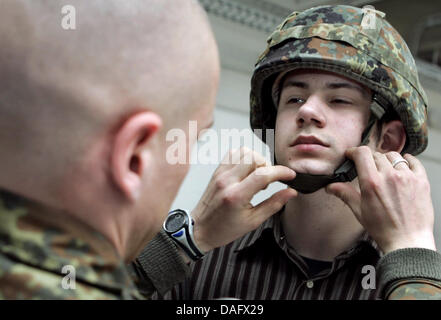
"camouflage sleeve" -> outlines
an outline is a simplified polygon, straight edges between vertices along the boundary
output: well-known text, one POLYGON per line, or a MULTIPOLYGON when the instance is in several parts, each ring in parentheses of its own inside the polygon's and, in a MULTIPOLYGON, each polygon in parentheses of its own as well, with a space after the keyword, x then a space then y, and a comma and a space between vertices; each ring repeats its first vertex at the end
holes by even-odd
POLYGON ((398 281, 392 285, 391 285, 389 290, 385 294, 386 299, 391 300, 441 300, 441 281, 432 281, 425 279, 414 279, 408 280, 398 281))
POLYGON ((377 266, 379 282, 380 297, 384 299, 414 300, 441 299, 441 254, 435 251, 421 248, 407 248, 394 251, 387 254, 381 258, 377 266))
POLYGON ((134 272, 132 273, 135 277, 135 282, 144 296, 150 296, 154 291, 158 291, 162 295, 171 290, 174 286, 188 277, 190 273, 190 269, 183 259, 176 245, 162 230, 143 250, 136 260, 132 265, 134 272))

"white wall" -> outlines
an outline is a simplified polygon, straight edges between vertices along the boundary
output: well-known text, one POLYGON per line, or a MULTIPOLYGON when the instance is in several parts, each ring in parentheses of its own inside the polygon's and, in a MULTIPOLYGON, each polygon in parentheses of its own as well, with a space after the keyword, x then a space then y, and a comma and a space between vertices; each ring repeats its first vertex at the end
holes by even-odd
POLYGON ((438 251, 441 251, 441 131, 429 128, 429 144, 427 149, 418 157, 422 162, 425 168, 431 184, 431 191, 433 203, 435 211, 435 237, 437 244, 438 251))

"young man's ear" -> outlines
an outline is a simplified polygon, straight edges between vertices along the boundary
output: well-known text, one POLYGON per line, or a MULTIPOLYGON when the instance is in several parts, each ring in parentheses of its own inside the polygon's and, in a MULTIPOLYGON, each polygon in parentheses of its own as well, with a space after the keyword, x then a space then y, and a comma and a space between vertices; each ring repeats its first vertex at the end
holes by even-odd
POLYGON ((403 150, 406 142, 406 133, 403 125, 401 121, 397 120, 393 120, 387 123, 383 123, 382 128, 380 139, 377 145, 377 151, 385 153, 386 152, 395 151, 399 153, 403 150))
POLYGON ((113 142, 111 157, 111 172, 115 183, 118 188, 127 199, 134 202, 138 197, 140 193, 142 185, 142 177, 143 171, 148 164, 145 161, 149 159, 145 155, 149 150, 149 144, 154 136, 160 129, 162 125, 161 118, 156 113, 149 111, 144 111, 130 116, 119 128, 115 134, 113 142))

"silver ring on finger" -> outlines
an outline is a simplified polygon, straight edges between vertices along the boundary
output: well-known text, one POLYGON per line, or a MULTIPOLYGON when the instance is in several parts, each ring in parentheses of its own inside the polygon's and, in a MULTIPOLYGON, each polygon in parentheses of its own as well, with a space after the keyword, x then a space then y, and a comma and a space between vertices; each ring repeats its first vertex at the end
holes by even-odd
POLYGON ((408 166, 406 167, 409 167, 409 165, 408 161, 403 158, 397 158, 399 159, 395 159, 392 163, 392 167, 395 168, 398 164, 403 163, 404 163, 408 166))

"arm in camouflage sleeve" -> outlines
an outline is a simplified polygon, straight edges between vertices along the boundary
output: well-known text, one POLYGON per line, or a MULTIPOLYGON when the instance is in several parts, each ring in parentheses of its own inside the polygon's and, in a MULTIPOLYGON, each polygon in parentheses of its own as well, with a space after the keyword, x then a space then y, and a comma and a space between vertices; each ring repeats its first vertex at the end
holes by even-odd
POLYGON ((189 276, 190 270, 188 264, 184 259, 179 249, 173 241, 162 231, 161 231, 143 250, 136 260, 131 265, 134 272, 135 282, 139 290, 144 296, 149 297, 156 291, 162 295, 169 291, 173 286, 182 281, 189 276))
POLYGON ((406 248, 393 251, 387 254, 381 258, 377 266, 379 277, 380 297, 384 299, 395 300, 441 300, 441 254, 433 250, 418 248, 406 248))

